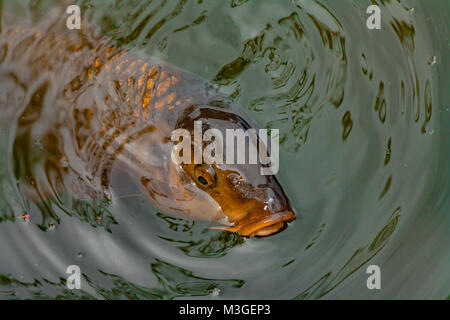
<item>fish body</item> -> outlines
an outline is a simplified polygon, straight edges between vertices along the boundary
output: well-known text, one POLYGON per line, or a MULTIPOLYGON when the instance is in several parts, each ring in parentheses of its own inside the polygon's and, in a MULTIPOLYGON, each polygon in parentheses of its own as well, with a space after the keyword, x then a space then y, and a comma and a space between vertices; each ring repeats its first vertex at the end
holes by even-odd
POLYGON ((18 118, 18 138, 14 147, 17 153, 27 154, 31 152, 23 141, 32 137, 41 143, 47 155, 39 168, 24 157, 22 167, 14 169, 17 177, 26 176, 31 188, 38 197, 53 196, 62 189, 80 197, 92 198, 103 197, 110 198, 113 193, 123 194, 123 176, 134 182, 132 190, 148 197, 155 206, 168 213, 217 222, 226 225, 217 227, 247 236, 266 236, 283 229, 296 216, 276 176, 260 176, 259 165, 191 164, 179 164, 173 161, 172 152, 175 145, 170 136, 175 129, 184 128, 193 134, 193 121, 202 121, 204 130, 214 127, 223 132, 227 129, 247 129, 254 126, 238 105, 200 77, 149 57, 142 57, 124 48, 119 48, 93 28, 86 30, 68 30, 61 19, 55 18, 42 21, 34 25, 23 23, 4 24, 0 36, 0 73, 14 75, 14 80, 27 91, 26 105, 18 118))

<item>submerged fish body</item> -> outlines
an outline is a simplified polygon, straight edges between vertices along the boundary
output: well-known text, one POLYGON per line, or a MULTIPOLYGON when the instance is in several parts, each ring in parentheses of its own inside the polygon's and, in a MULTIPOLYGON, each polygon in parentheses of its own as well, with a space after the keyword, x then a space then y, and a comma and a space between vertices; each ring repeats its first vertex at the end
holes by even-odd
POLYGON ((259 165, 191 164, 176 164, 171 157, 174 144, 171 140, 171 133, 178 128, 185 128, 193 134, 193 122, 201 120, 205 129, 214 127, 222 131, 238 128, 247 129, 251 121, 230 98, 221 94, 209 83, 197 76, 174 67, 117 47, 94 30, 67 30, 62 21, 50 19, 33 26, 25 25, 5 25, 0 36, 0 74, 11 76, 28 91, 25 105, 18 119, 17 137, 14 146, 15 154, 22 154, 22 164, 14 169, 18 180, 25 177, 29 187, 27 192, 32 198, 53 196, 62 189, 80 197, 93 198, 137 192, 145 195, 159 208, 167 213, 187 215, 192 218, 214 221, 226 225, 217 227, 247 236, 266 236, 281 230, 296 217, 276 176, 260 176, 259 165), (38 164, 30 162, 31 140, 40 142, 46 157, 38 164), (135 183, 128 190, 123 186, 124 176, 135 183))

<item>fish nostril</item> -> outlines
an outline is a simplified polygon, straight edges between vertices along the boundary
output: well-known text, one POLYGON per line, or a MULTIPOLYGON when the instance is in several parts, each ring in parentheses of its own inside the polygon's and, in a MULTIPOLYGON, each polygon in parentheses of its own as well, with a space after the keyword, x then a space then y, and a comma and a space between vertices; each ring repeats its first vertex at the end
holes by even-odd
POLYGON ((263 184, 258 184, 257 187, 261 189, 269 188, 270 187, 270 183, 265 183, 263 184))

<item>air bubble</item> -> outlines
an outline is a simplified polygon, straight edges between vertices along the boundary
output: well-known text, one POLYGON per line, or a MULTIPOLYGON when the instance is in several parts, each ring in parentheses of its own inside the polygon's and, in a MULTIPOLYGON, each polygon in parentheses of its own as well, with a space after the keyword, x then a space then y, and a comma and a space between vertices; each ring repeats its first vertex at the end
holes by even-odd
POLYGON ((434 66, 432 65, 436 64, 437 60, 437 56, 432 56, 428 61, 428 65, 430 66, 434 66))
POLYGON ((221 291, 219 288, 214 288, 212 291, 211 296, 215 297, 219 295, 221 291))
POLYGON ((60 161, 60 164, 62 168, 67 168, 69 165, 69 163, 67 159, 66 158, 62 158, 60 161))
POLYGON ((45 149, 44 148, 44 147, 39 139, 35 139, 33 142, 33 144, 41 150, 45 149))

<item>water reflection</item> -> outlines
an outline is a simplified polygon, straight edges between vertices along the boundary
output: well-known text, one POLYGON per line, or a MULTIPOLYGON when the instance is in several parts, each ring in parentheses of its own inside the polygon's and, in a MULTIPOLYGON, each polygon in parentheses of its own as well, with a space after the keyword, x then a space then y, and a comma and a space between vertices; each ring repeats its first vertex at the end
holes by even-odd
POLYGON ((0 287, 1 285, 0 294, 3 299, 9 299, 13 300, 18 299, 59 299, 63 300, 80 299, 95 299, 95 297, 83 290, 76 291, 67 289, 66 283, 66 279, 60 278, 58 282, 55 282, 44 279, 40 280, 36 279, 31 282, 22 281, 14 278, 10 275, 6 274, 0 274, 0 287), (54 295, 50 295, 46 292, 49 287, 59 292, 54 295))
POLYGON ((220 292, 235 288, 238 289, 244 285, 246 281, 235 279, 226 280, 218 279, 210 279, 196 276, 191 271, 181 268, 160 260, 156 259, 156 262, 151 264, 151 270, 153 274, 157 279, 159 286, 154 288, 147 287, 128 281, 124 277, 98 270, 100 279, 94 279, 83 273, 83 278, 90 287, 88 290, 83 289, 77 290, 69 290, 66 285, 66 279, 60 278, 57 282, 46 279, 36 279, 31 282, 22 281, 14 278, 6 274, 0 274, 0 294, 3 299, 94 299, 97 297, 101 297, 105 299, 128 299, 132 300, 141 299, 173 299, 178 297, 199 296, 208 296, 212 294, 220 294, 220 292), (46 287, 52 287, 52 291, 57 292, 53 296, 46 293, 46 287), (109 283, 106 285, 98 285, 105 282, 109 283), (94 289, 95 296, 90 293, 94 289))
POLYGON ((348 277, 372 259, 387 243, 396 229, 400 215, 401 208, 399 206, 392 214, 389 219, 370 244, 357 249, 352 256, 338 272, 333 277, 333 272, 328 272, 307 289, 293 299, 304 299, 319 298, 325 295, 332 290, 348 277))
POLYGON ((157 213, 157 216, 167 223, 170 230, 175 231, 170 236, 164 235, 159 235, 159 238, 172 243, 176 245, 176 247, 188 256, 202 258, 219 258, 226 255, 229 250, 236 246, 244 243, 244 238, 240 235, 235 233, 204 229, 200 233, 193 229, 195 222, 166 215, 161 213, 157 213))
POLYGON ((264 69, 267 80, 271 82, 272 94, 254 98, 249 102, 250 109, 275 119, 266 122, 266 128, 282 128, 280 142, 292 150, 298 150, 306 141, 312 120, 319 115, 323 107, 328 104, 338 108, 342 103, 344 96, 344 88, 347 71, 347 60, 342 26, 335 16, 324 6, 318 2, 311 2, 303 7, 297 4, 298 10, 289 15, 278 20, 276 24, 268 24, 255 38, 244 41, 242 52, 236 59, 222 67, 214 77, 214 81, 223 86, 233 87, 232 97, 236 99, 240 98, 240 93, 246 86, 239 77, 254 64, 264 69), (319 49, 314 42, 318 32, 322 44, 319 49), (312 15, 309 10, 316 13, 312 15))
POLYGON ((229 288, 239 288, 246 282, 241 280, 231 280, 209 279, 196 276, 191 271, 177 267, 161 260, 156 259, 156 262, 151 264, 151 270, 158 281, 159 287, 155 288, 149 288, 127 281, 125 278, 99 270, 99 273, 110 282, 111 288, 102 287, 98 285, 98 281, 85 276, 86 281, 95 289, 96 293, 106 299, 173 299, 178 297, 199 296, 207 296, 218 290, 225 290, 229 288))

